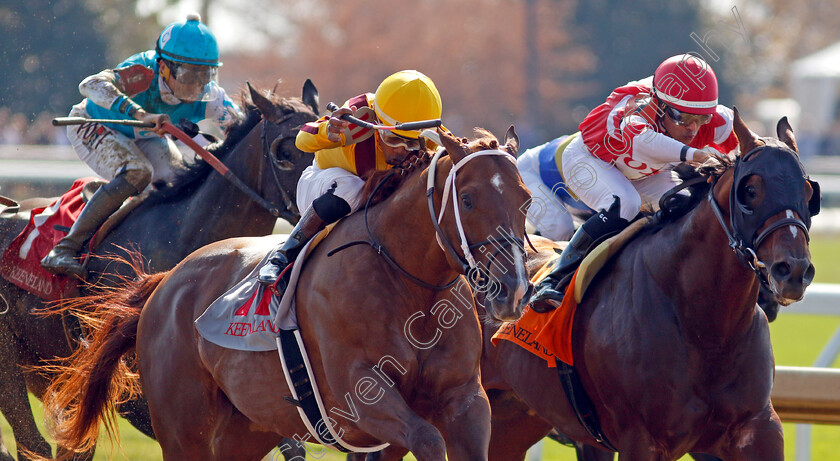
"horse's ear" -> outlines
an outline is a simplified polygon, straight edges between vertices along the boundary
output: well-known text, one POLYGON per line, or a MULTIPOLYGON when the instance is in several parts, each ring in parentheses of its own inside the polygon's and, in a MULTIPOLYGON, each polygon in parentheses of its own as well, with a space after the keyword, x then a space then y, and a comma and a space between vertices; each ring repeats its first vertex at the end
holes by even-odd
POLYGON ((305 104, 311 108, 316 115, 320 114, 319 113, 319 94, 317 89, 310 79, 307 79, 303 86, 302 95, 302 99, 305 104))
POLYGON ((794 135, 793 130, 789 122, 787 116, 781 118, 777 124, 776 130, 778 138, 787 145, 794 151, 798 153, 798 149, 796 141, 794 135))
POLYGON ((250 82, 246 82, 251 98, 253 102, 265 119, 273 123, 279 118, 278 110, 276 106, 259 91, 256 90, 251 86, 250 82))
POLYGON ((460 140, 449 133, 438 128, 437 131, 443 146, 452 160, 453 164, 458 162, 464 158, 468 153, 462 144, 460 140))
POLYGON ((511 125, 506 132, 504 140, 506 146, 506 150, 514 157, 518 156, 517 155, 520 144, 520 141, 518 136, 513 125, 511 125))
POLYGON ((740 150, 740 155, 744 155, 756 147, 764 144, 746 125, 741 117, 736 107, 733 107, 734 117, 733 126, 733 130, 736 135, 739 142, 740 150))

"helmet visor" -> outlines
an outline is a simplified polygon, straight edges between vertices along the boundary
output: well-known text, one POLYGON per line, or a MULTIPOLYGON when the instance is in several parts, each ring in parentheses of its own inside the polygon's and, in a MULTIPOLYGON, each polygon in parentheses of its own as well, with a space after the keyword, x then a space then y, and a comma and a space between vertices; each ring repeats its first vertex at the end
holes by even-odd
POLYGON ((699 126, 705 125, 711 121, 712 114, 693 114, 679 111, 679 110, 665 103, 664 107, 664 111, 669 118, 678 126, 688 126, 695 122, 699 126))

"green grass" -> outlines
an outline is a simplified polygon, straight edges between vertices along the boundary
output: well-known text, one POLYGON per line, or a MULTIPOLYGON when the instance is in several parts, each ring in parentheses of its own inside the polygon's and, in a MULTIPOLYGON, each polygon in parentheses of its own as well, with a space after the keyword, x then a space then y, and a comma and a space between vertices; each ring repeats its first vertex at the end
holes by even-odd
MULTIPOLYGON (((787 366, 811 366, 830 337, 840 326, 840 317, 832 317, 782 313, 777 321, 770 325, 771 335, 777 364, 787 366)), ((840 238, 814 236, 811 243, 813 263, 817 269, 815 281, 819 283, 840 283, 840 238)), ((126 459, 133 461, 156 461, 161 459, 160 447, 154 442, 143 435, 120 418, 121 447, 126 459)), ((828 461, 837 459, 840 452, 840 426, 814 425, 812 429, 812 461, 828 461)), ((572 461, 576 459, 573 450, 548 440, 544 444, 543 461, 572 461)), ((120 449, 114 449, 103 435, 95 460, 123 459, 120 449), (113 457, 108 457, 113 451, 113 457)), ((784 423, 786 442, 785 453, 786 459, 794 459, 795 441, 795 424, 784 423)), ((15 453, 15 446, 10 427, 5 419, 0 418, 0 424, 9 452, 15 453)), ((320 460, 327 461, 340 461, 345 457, 337 452, 330 451, 320 460)), ((42 418, 41 402, 31 398, 39 424, 42 418)), ((840 358, 831 366, 840 368, 840 358)), ((282 459, 276 456, 270 456, 271 461, 282 459)))

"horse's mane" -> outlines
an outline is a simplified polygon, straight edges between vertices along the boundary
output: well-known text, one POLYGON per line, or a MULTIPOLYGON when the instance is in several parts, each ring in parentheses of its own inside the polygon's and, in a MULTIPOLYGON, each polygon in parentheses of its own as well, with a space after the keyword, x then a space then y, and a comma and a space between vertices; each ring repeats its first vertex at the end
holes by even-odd
POLYGON ((654 234, 663 227, 678 220, 695 208, 706 198, 712 183, 710 179, 721 175, 733 165, 732 163, 725 163, 715 159, 711 159, 696 167, 684 163, 676 166, 673 171, 677 174, 682 183, 697 180, 699 181, 687 187, 688 196, 669 192, 664 195, 664 199, 660 202, 663 206, 655 213, 651 210, 645 210, 640 213, 641 216, 652 216, 656 217, 644 229, 654 234))
MULTIPOLYGON (((156 188, 145 201, 150 204, 176 201, 189 196, 200 186, 213 170, 211 165, 199 157, 196 157, 195 163, 176 175, 171 184, 156 185, 156 188)), ((251 131, 262 119, 262 115, 247 93, 243 92, 240 97, 240 105, 245 113, 245 117, 239 120, 226 129, 226 135, 224 141, 217 141, 204 148, 223 162, 230 153, 251 131)), ((286 114, 296 111, 302 110, 303 103, 294 98, 285 98, 273 93, 268 97, 286 114)))
MULTIPOLYGON (((401 164, 389 170, 376 171, 368 177, 362 191, 362 203, 368 203, 372 206, 382 201, 393 194, 405 180, 417 171, 423 171, 420 167, 429 163, 435 152, 427 150, 407 159, 401 164), (379 182, 384 181, 378 189, 379 182), (375 190, 376 195, 371 197, 375 190)), ((460 141, 467 144, 467 152, 474 152, 491 149, 499 149, 498 139, 490 132, 482 128, 474 128, 474 139, 461 138, 460 141)))

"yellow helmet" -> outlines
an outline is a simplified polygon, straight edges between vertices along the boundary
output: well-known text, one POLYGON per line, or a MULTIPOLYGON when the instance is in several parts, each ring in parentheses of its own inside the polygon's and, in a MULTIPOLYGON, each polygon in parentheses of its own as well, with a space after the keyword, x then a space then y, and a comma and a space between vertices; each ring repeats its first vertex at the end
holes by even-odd
MULTIPOLYGON (((390 125, 441 118, 442 108, 440 95, 431 79, 425 75, 415 70, 406 70, 392 74, 381 83, 376 91, 374 99, 374 110, 381 123, 390 125)), ((415 139, 419 137, 420 131, 412 131, 394 130, 393 133, 404 137, 415 139)))

